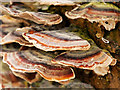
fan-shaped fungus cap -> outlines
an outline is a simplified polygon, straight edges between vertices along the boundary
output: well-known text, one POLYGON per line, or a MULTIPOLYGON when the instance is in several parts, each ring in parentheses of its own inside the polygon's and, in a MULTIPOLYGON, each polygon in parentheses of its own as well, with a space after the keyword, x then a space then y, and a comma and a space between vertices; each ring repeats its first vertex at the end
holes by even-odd
POLYGON ((97 47, 93 47, 88 50, 86 51, 68 51, 64 53, 63 53, 55 58, 55 59, 52 60, 53 63, 56 63, 61 64, 67 66, 71 66, 84 69, 94 70, 96 74, 97 73, 99 75, 103 75, 107 74, 108 70, 108 67, 111 63, 113 59, 114 58, 112 58, 105 53, 100 49, 97 47))
POLYGON ((0 37, 0 43, 1 45, 15 42, 21 44, 19 45, 27 46, 31 46, 29 47, 33 46, 33 44, 29 42, 22 37, 22 32, 16 31, 17 27, 9 25, 0 25, 0 29, 1 27, 0 31, 0 35, 1 39, 0 37))
POLYGON ((2 24, 10 24, 12 26, 20 26, 21 22, 22 23, 26 26, 29 26, 31 24, 25 20, 18 18, 20 19, 12 17, 8 15, 3 15, 1 16, 0 17, 1 22, 2 20, 2 24))
POLYGON ((63 81, 67 81, 74 78, 75 77, 73 69, 69 67, 67 67, 60 65, 56 64, 52 64, 51 61, 53 58, 53 54, 51 53, 46 52, 38 50, 33 50, 29 49, 31 50, 20 51, 22 52, 17 52, 5 53, 3 57, 3 62, 7 63, 12 71, 20 72, 24 73, 22 72, 38 72, 41 76, 47 80, 52 81, 60 82, 63 81))
POLYGON ((63 30, 65 29, 61 30, 47 31, 36 32, 34 33, 25 33, 24 32, 23 37, 31 43, 33 43, 34 46, 40 49, 47 51, 62 50, 88 50, 90 48, 90 44, 87 42, 88 41, 83 39, 71 32, 67 32, 63 30))
POLYGON ((7 64, 5 64, 2 62, 2 58, 0 56, 0 89, 7 88, 13 88, 14 86, 14 88, 18 87, 16 88, 20 87, 24 87, 25 85, 20 81, 22 80, 18 78, 12 73, 7 64))
POLYGON ((0 26, 0 44, 3 44, 1 45, 5 44, 15 42, 19 43, 20 45, 29 46, 34 46, 32 45, 34 44, 30 43, 22 37, 22 32, 23 31, 19 32, 15 30, 20 26, 20 23, 24 23, 28 25, 30 24, 28 23, 24 20, 18 19, 13 18, 9 16, 3 15, 4 16, 0 16, 0 21, 1 19, 2 23, 0 26))
POLYGON ((84 4, 75 8, 71 11, 67 11, 65 14, 68 18, 73 19, 82 18, 87 19, 91 22, 96 21, 94 22, 99 22, 99 24, 104 26, 106 30, 107 30, 111 31, 109 30, 114 29, 117 21, 120 21, 120 9, 117 7, 111 4, 106 3, 94 2, 96 3, 91 2, 93 3, 85 4, 84 4))
POLYGON ((30 20, 38 24, 51 25, 58 24, 62 22, 62 17, 61 16, 57 14, 53 14, 41 12, 36 12, 38 13, 34 12, 28 12, 30 11, 22 12, 23 11, 12 9, 14 8, 5 7, 2 5, 0 5, 0 10, 1 8, 2 13, 6 14, 7 13, 11 15, 12 16, 22 18, 28 20, 30 20))

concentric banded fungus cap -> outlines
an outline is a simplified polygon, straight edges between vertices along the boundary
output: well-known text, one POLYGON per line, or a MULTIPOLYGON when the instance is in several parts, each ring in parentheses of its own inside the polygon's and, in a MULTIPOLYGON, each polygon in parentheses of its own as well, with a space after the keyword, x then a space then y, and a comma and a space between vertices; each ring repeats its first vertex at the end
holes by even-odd
POLYGON ((55 59, 52 60, 53 63, 56 63, 61 64, 67 66, 71 66, 79 68, 84 69, 94 70, 96 74, 97 73, 99 75, 103 75, 107 74, 107 73, 109 69, 109 67, 108 67, 111 63, 113 60, 113 58, 112 58, 105 53, 100 49, 99 48, 94 46, 95 47, 91 47, 89 50, 85 51, 68 51, 64 53, 63 53, 55 58, 55 59))
POLYGON ((51 63, 52 58, 53 60, 53 55, 50 51, 50 53, 38 50, 33 50, 29 49, 31 50, 26 50, 19 52, 17 52, 5 53, 3 57, 3 62, 7 63, 12 71, 20 72, 24 73, 22 72, 38 72, 41 76, 47 80, 52 81, 60 82, 63 81, 67 81, 74 78, 75 77, 73 69, 69 67, 67 67, 60 65, 51 63))
POLYGON ((0 17, 1 22, 2 20, 2 24, 10 24, 12 26, 20 26, 21 23, 25 25, 23 26, 29 26, 31 24, 25 20, 19 18, 18 20, 18 18, 14 18, 8 15, 3 15, 1 16, 0 17))
POLYGON ((120 9, 117 7, 111 4, 105 3, 95 2, 97 3, 94 3, 84 4, 75 8, 71 11, 67 11, 65 14, 68 18, 73 19, 82 18, 87 19, 91 22, 96 21, 94 22, 99 22, 99 24, 104 26, 106 30, 107 30, 111 31, 109 30, 114 29, 117 21, 120 21, 120 9))
POLYGON ((86 41, 88 40, 83 40, 82 38, 71 32, 66 32, 65 29, 61 30, 47 31, 36 32, 34 33, 25 33, 24 32, 23 37, 31 43, 33 43, 34 46, 45 51, 49 51, 60 50, 88 50, 90 48, 90 44, 86 41))
POLYGON ((22 18, 28 20, 30 20, 38 24, 51 25, 58 24, 62 22, 62 17, 61 16, 57 14, 53 14, 41 12, 36 12, 38 13, 26 11, 27 12, 21 12, 23 11, 12 9, 14 8, 5 7, 2 5, 0 5, 0 8, 3 14, 7 14, 6 13, 11 15, 12 16, 22 18))
POLYGON ((25 85, 20 81, 22 80, 18 78, 12 73, 7 64, 5 64, 2 62, 2 58, 0 56, 0 88, 7 88, 20 87, 24 87, 25 85))
POLYGON ((22 37, 22 31, 20 32, 16 31, 17 28, 20 27, 20 23, 26 23, 24 24, 28 25, 30 24, 25 21, 20 19, 16 19, 9 16, 3 15, 4 16, 0 16, 0 20, 2 20, 2 24, 0 26, 0 44, 4 45, 2 44, 4 44, 16 42, 20 44, 20 45, 29 46, 34 46, 32 45, 34 44, 30 43, 22 37))
POLYGON ((29 42, 22 37, 22 32, 16 31, 17 27, 9 25, 0 25, 0 43, 1 45, 15 42, 21 44, 19 45, 27 46, 31 46, 29 47, 33 46, 33 44, 29 42))

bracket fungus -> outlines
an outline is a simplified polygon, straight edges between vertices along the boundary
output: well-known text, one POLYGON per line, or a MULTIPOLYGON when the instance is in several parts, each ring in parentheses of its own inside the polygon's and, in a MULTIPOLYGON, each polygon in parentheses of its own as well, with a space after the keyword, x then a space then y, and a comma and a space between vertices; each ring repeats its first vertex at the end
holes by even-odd
POLYGON ((22 37, 22 32, 16 31, 17 27, 16 26, 6 25, 2 24, 4 25, 0 25, 0 43, 1 45, 15 42, 20 44, 21 45, 26 46, 30 46, 30 47, 34 45, 31 43, 30 43, 22 37))
POLYGON ((9 68, 8 65, 2 62, 2 58, 0 56, 0 89, 5 88, 11 88, 15 87, 13 88, 18 87, 24 87, 25 86, 21 81, 21 79, 16 77, 9 68))
POLYGON ((21 81, 21 80, 16 77, 11 71, 6 71, 8 72, 0 72, 0 89, 3 88, 14 88, 12 87, 16 88, 21 87, 25 87, 25 86, 21 81))
POLYGON ((74 78, 75 77, 73 69, 69 67, 67 67, 60 65, 56 64, 52 64, 50 60, 54 59, 53 58, 53 55, 51 53, 47 53, 43 51, 37 50, 33 50, 29 49, 31 50, 26 50, 18 52, 14 52, 6 53, 3 55, 3 62, 7 63, 12 71, 20 72, 24 73, 23 72, 33 73, 31 72, 37 72, 44 78, 50 81, 57 81, 55 82, 67 81, 74 78))
POLYGON ((104 76, 104 75, 108 73, 106 72, 109 72, 109 66, 114 59, 107 55, 107 54, 97 47, 93 46, 95 47, 91 47, 89 50, 85 51, 77 51, 79 50, 75 51, 68 51, 59 55, 54 59, 51 61, 54 63, 62 64, 62 65, 75 67, 83 69, 93 70, 96 74, 104 76))
POLYGON ((12 16, 21 18, 32 21, 38 24, 51 25, 58 24, 62 22, 62 17, 61 16, 57 14, 53 14, 41 12, 33 12, 27 11, 23 12, 19 10, 16 10, 12 8, 3 6, 4 5, 0 5, 1 12, 4 14, 6 14, 6 13, 12 16))
POLYGON ((15 26, 20 26, 21 22, 22 24, 23 22, 24 26, 29 26, 31 24, 25 20, 12 17, 8 15, 0 15, 1 24, 10 24, 12 27, 12 25, 15 26))
POLYGON ((40 49, 47 51, 62 50, 88 50, 90 47, 90 45, 87 40, 85 40, 78 36, 70 32, 66 32, 63 30, 55 30, 53 31, 45 31, 37 32, 30 34, 32 33, 25 33, 24 32, 23 37, 31 43, 33 43, 34 46, 40 49))
POLYGON ((94 21, 99 23, 100 27, 102 25, 104 26, 106 30, 110 31, 110 30, 115 28, 117 20, 118 21, 120 21, 120 9, 117 7, 111 4, 105 3, 95 2, 91 2, 93 3, 85 4, 81 5, 77 7, 70 11, 66 11, 65 15, 69 18, 71 19, 75 19, 80 18, 87 19, 91 22, 93 23, 94 21))
MULTIPOLYGON (((26 2, 16 2, 13 4, 6 3, 0 4, 0 12, 1 10, 0 19, 0 59, 3 59, 0 65, 0 67, 3 61, 6 65, 10 67, 6 69, 13 75, 16 80, 15 81, 18 85, 15 84, 16 87, 21 85, 26 86, 21 82, 22 78, 30 84, 31 84, 37 81, 42 77, 49 81, 54 81, 63 84, 67 84, 70 80, 75 78, 75 74, 73 68, 88 69, 84 71, 93 70, 97 75, 101 75, 103 76, 110 72, 109 69, 109 65, 114 66, 116 63, 116 59, 113 58, 116 53, 112 54, 114 56, 112 57, 109 52, 108 54, 105 50, 98 48, 102 46, 97 47, 98 43, 94 38, 95 42, 91 39, 90 40, 91 33, 96 34, 97 40, 102 39, 106 44, 110 44, 111 40, 107 39, 111 36, 107 37, 108 33, 101 36, 101 32, 104 31, 104 28, 97 27, 95 28, 93 27, 99 23, 99 26, 103 25, 107 31, 118 27, 115 28, 116 23, 120 21, 120 9, 117 7, 109 3, 92 2, 85 4, 78 1, 80 0, 61 0, 63 1, 57 0, 31 0, 36 2, 32 2, 28 3, 26 2), (71 25, 74 23, 68 20, 71 19, 76 19, 79 18, 83 18, 81 24, 76 21, 77 25, 71 25), (42 5, 40 4, 54 5, 47 9, 48 10, 43 10, 38 7, 37 6, 42 5), (86 28, 87 25, 82 25, 87 23, 85 19, 87 19, 92 27, 95 29, 100 28, 96 31, 86 28), (74 7, 75 4, 77 7, 70 11, 66 11, 69 7, 60 7, 66 5, 74 6, 69 8, 70 9, 74 7), (32 9, 33 5, 30 3, 34 3, 35 5, 37 8, 32 9), (89 22, 96 22, 94 26, 89 22), (77 3, 81 3, 81 6, 77 6, 77 3), (90 30, 92 33, 86 32, 90 30), (46 11, 51 13, 44 13, 46 11), (66 15, 63 15, 64 11, 66 15), (38 12, 40 11, 45 11, 43 12, 38 12), (81 26, 76 26, 79 24, 81 26), (60 5, 58 6, 56 7, 56 5, 60 5), (50 14, 55 13, 57 14, 50 14), (68 18, 64 17, 67 16, 68 18)), ((0 73, 0 77, 5 75, 5 79, 7 79, 9 74, 0 73)), ((7 81, 13 83, 11 78, 7 81)), ((119 47, 115 42, 115 47, 119 47)), ((80 72, 76 72, 77 75, 80 72)))
POLYGON ((0 45, 7 44, 8 43, 17 42, 21 44, 22 45, 24 45, 26 43, 31 44, 23 38, 22 35, 15 34, 17 27, 20 27, 20 23, 25 23, 23 24, 29 25, 29 23, 28 23, 24 20, 20 19, 16 19, 6 15, 2 15, 4 16, 0 16, 1 23, 0 26, 0 45))
POLYGON ((0 54, 2 57, 4 53, 11 52, 19 51, 20 49, 20 45, 15 46, 17 45, 14 43, 12 44, 10 44, 0 45, 0 54))
POLYGON ((21 44, 19 45, 30 46, 34 46, 32 45, 34 44, 30 43, 22 37, 22 32, 19 32, 15 30, 19 27, 20 27, 20 23, 26 23, 28 25, 30 24, 25 21, 20 19, 21 20, 13 18, 9 16, 3 15, 5 16, 0 16, 0 21, 1 19, 2 23, 0 26, 0 45, 11 43, 15 42, 21 44))
POLYGON ((13 70, 13 74, 16 76, 21 78, 25 80, 31 84, 39 80, 41 76, 40 75, 39 73, 27 73, 15 72, 13 70))

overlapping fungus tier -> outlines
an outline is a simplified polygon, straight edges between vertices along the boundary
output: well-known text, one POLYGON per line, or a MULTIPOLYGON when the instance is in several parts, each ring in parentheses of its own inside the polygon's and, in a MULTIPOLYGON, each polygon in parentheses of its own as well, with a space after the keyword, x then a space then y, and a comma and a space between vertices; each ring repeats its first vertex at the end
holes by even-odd
POLYGON ((9 24, 15 26, 20 26, 21 23, 25 25, 25 26, 29 26, 31 24, 25 20, 12 17, 8 15, 2 15, 1 17, 0 15, 1 24, 9 24))
MULTIPOLYGON (((67 66, 71 66, 84 69, 94 70, 97 74, 102 75, 104 75, 104 73, 97 72, 98 70, 95 69, 102 68, 100 69, 105 68, 107 68, 110 64, 112 62, 113 58, 112 58, 105 53, 100 49, 96 47, 91 47, 89 50, 85 51, 68 51, 62 54, 57 56, 56 58, 51 61, 54 63, 56 63, 61 64, 67 66)), ((102 72, 102 70, 100 71, 102 72)), ((106 75, 106 72, 105 73, 106 75)))
POLYGON ((13 52, 5 53, 3 57, 3 62, 7 63, 12 71, 20 72, 24 73, 22 72, 37 72, 44 78, 50 81, 54 81, 58 82, 65 81, 72 79, 75 77, 74 72, 72 69, 73 68, 62 66, 63 65, 53 64, 51 62, 52 58, 53 60, 54 55, 51 53, 46 52, 38 50, 33 49, 33 50, 31 49, 27 49, 29 50, 25 50, 20 52, 13 52))
POLYGON ((10 31, 12 31, 17 28, 16 25, 16 24, 17 23, 17 25, 19 24, 16 21, 16 20, 8 16, 4 15, 5 16, 0 16, 0 41, 1 41, 3 37, 7 35, 10 31), (15 23, 12 22, 15 22, 15 23), (11 23, 12 23, 12 24, 11 25, 11 23), (9 29, 8 30, 8 28, 9 28, 9 29))
POLYGON ((78 36, 70 32, 66 32, 63 30, 58 30, 54 31, 44 31, 32 33, 25 33, 24 32, 23 37, 31 43, 33 43, 34 46, 40 49, 47 51, 62 50, 88 50, 90 48, 90 44, 86 41, 88 40, 84 40, 78 36))
POLYGON ((65 14, 68 18, 73 19, 82 18, 87 19, 91 22, 96 21, 94 22, 99 22, 99 24, 104 26, 106 30, 107 30, 111 31, 109 30, 114 29, 117 21, 120 21, 120 9, 117 7, 111 4, 106 3, 102 3, 98 2, 96 3, 94 3, 84 4, 75 8, 71 11, 67 11, 65 14))
POLYGON ((16 31, 17 27, 9 25, 0 25, 0 29, 1 27, 0 32, 0 43, 1 45, 15 42, 20 44, 21 45, 26 46, 30 46, 30 47, 34 45, 31 43, 30 43, 22 37, 22 32, 16 31))
POLYGON ((27 11, 23 12, 19 10, 16 10, 12 8, 3 6, 4 5, 0 5, 0 8, 3 14, 7 14, 6 13, 11 15, 12 16, 22 18, 28 20, 30 20, 38 24, 51 25, 58 24, 62 22, 62 17, 61 16, 57 14, 53 14, 41 12, 33 12, 27 11))
POLYGON ((22 37, 22 32, 19 32, 15 30, 21 25, 18 25, 22 22, 24 22, 24 20, 18 20, 8 16, 3 15, 5 16, 0 16, 0 20, 2 20, 2 24, 0 26, 0 45, 11 43, 15 42, 21 44, 19 45, 30 46, 34 46, 32 45, 34 44, 30 43, 22 37))
POLYGON ((10 44, 0 45, 0 51, 1 57, 4 53, 11 52, 19 51, 21 46, 19 44, 13 43, 14 44, 10 44))

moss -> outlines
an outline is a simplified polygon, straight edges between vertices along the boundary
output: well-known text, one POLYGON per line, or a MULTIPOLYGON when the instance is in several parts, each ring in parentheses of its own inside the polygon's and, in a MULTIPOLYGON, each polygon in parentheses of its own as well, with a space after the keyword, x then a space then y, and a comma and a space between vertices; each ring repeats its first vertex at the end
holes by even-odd
POLYGON ((100 28, 98 25, 98 23, 92 23, 87 20, 83 19, 78 19, 74 20, 70 20, 70 24, 71 22, 76 28, 77 26, 79 30, 74 29, 71 31, 78 32, 81 34, 82 37, 82 34, 82 33, 86 33, 86 37, 83 36, 83 37, 87 39, 88 35, 90 39, 91 37, 97 45, 98 46, 101 48, 108 50, 112 53, 119 53, 120 47, 119 48, 120 44, 120 38, 119 40, 120 36, 120 32, 119 28, 120 30, 120 25, 118 24, 116 25, 118 25, 114 30, 108 31, 105 30, 104 27, 101 26, 100 28), (109 41, 111 42, 109 43, 105 43, 102 41, 102 37, 103 37, 109 41), (100 36, 100 38, 99 38, 95 35, 99 34, 100 36))

